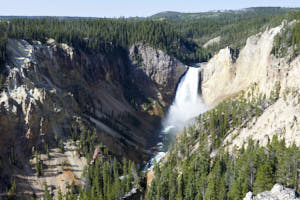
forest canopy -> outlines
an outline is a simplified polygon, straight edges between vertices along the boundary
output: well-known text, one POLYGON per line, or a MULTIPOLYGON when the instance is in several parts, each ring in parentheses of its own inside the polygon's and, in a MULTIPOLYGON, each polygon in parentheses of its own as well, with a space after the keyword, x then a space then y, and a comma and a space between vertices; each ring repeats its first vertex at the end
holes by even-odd
POLYGON ((99 53, 110 54, 117 49, 126 49, 130 46, 137 43, 142 43, 147 44, 155 48, 163 50, 167 52, 172 56, 176 57, 186 63, 202 62, 207 60, 208 56, 204 49, 195 44, 191 39, 185 38, 175 31, 169 23, 150 20, 136 20, 114 19, 63 19, 48 17, 43 18, 18 18, 12 19, 7 23, 2 23, 1 31, 6 33, 9 38, 19 38, 29 40, 38 40, 44 43, 48 38, 52 38, 61 43, 66 43, 89 53, 99 53))
POLYGON ((111 54, 114 50, 119 49, 127 50, 129 46, 138 43, 143 43, 165 51, 170 55, 177 58, 186 64, 205 62, 215 53, 220 49, 229 46, 235 49, 241 48, 245 44, 246 38, 261 31, 268 27, 272 27, 280 24, 285 19, 293 19, 297 14, 298 9, 292 9, 271 7, 269 8, 251 8, 243 10, 233 11, 197 13, 181 13, 171 12, 161 13, 148 18, 118 18, 114 19, 104 18, 53 17, 0 17, 0 20, 4 20, 0 24, 0 66, 4 59, 5 41, 9 38, 19 38, 29 40, 37 40, 44 42, 49 38, 53 38, 58 42, 63 42, 91 53, 98 53, 111 54), (220 36, 221 38, 220 42, 213 45, 206 49, 202 47, 208 40, 220 36))

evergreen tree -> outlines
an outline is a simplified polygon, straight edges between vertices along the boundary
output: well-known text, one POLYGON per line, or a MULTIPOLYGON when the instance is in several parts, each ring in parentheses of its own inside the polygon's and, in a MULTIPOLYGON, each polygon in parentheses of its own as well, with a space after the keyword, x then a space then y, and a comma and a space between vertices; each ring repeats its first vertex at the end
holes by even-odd
POLYGON ((259 166, 254 184, 254 193, 256 194, 271 189, 274 183, 274 174, 272 169, 271 164, 269 160, 266 160, 263 164, 259 166))
POLYGON ((53 198, 51 194, 50 193, 49 188, 47 184, 48 183, 44 183, 44 199, 47 200, 52 200, 53 198))
POLYGON ((59 200, 63 200, 64 199, 63 196, 62 192, 60 188, 59 186, 58 192, 57 196, 58 194, 57 199, 59 200))

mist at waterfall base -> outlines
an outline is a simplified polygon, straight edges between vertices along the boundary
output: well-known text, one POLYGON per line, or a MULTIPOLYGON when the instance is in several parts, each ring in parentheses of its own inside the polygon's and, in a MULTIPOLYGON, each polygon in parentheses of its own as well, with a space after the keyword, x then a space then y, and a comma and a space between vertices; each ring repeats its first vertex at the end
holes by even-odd
MULTIPOLYGON (((174 136, 178 133, 184 130, 184 128, 193 123, 195 119, 199 114, 203 113, 208 110, 208 109, 199 93, 200 70, 200 66, 196 65, 195 67, 190 67, 180 81, 177 88, 175 98, 166 116, 162 122, 162 127, 161 135, 163 138, 163 140, 167 140, 168 136, 174 136)), ((159 151, 149 162, 146 167, 148 169, 152 169, 154 164, 160 161, 166 154, 166 149, 167 141, 158 143, 159 151)))
POLYGON ((189 68, 185 75, 181 79, 176 92, 175 98, 168 112, 166 117, 163 121, 163 133, 170 134, 175 134, 182 131, 185 127, 192 123, 194 118, 207 110, 207 106, 204 103, 199 93, 200 69, 201 68, 189 67, 189 68))

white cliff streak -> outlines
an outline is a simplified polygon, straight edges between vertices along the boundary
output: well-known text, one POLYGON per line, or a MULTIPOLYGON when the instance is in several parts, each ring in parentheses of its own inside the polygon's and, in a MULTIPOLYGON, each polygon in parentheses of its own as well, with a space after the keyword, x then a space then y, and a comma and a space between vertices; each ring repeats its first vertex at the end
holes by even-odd
POLYGON ((264 95, 268 98, 275 88, 279 88, 279 98, 275 103, 265 110, 263 114, 257 118, 253 119, 247 126, 231 131, 223 143, 229 143, 228 148, 240 147, 251 138, 264 147, 275 134, 281 139, 285 138, 286 144, 290 146, 294 142, 300 146, 300 137, 299 122, 300 115, 299 113, 300 105, 298 101, 298 95, 300 92, 300 56, 290 61, 288 55, 284 58, 277 58, 271 54, 274 38, 284 26, 282 25, 248 38, 246 45, 241 51, 237 60, 232 60, 230 49, 228 48, 223 49, 206 64, 203 64, 202 71, 202 95, 205 102, 211 106, 216 104, 226 99, 230 98, 243 91, 247 91, 255 84, 255 94, 260 94, 264 95))

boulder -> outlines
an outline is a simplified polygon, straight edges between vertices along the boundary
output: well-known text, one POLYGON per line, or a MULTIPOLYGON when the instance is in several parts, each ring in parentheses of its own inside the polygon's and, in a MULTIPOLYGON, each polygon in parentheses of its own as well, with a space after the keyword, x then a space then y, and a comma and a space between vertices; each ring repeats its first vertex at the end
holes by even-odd
POLYGON ((295 190, 289 188, 285 188, 285 187, 279 184, 275 184, 271 190, 272 191, 266 191, 255 195, 251 192, 248 192, 245 197, 244 200, 300 200, 295 191, 295 190))

